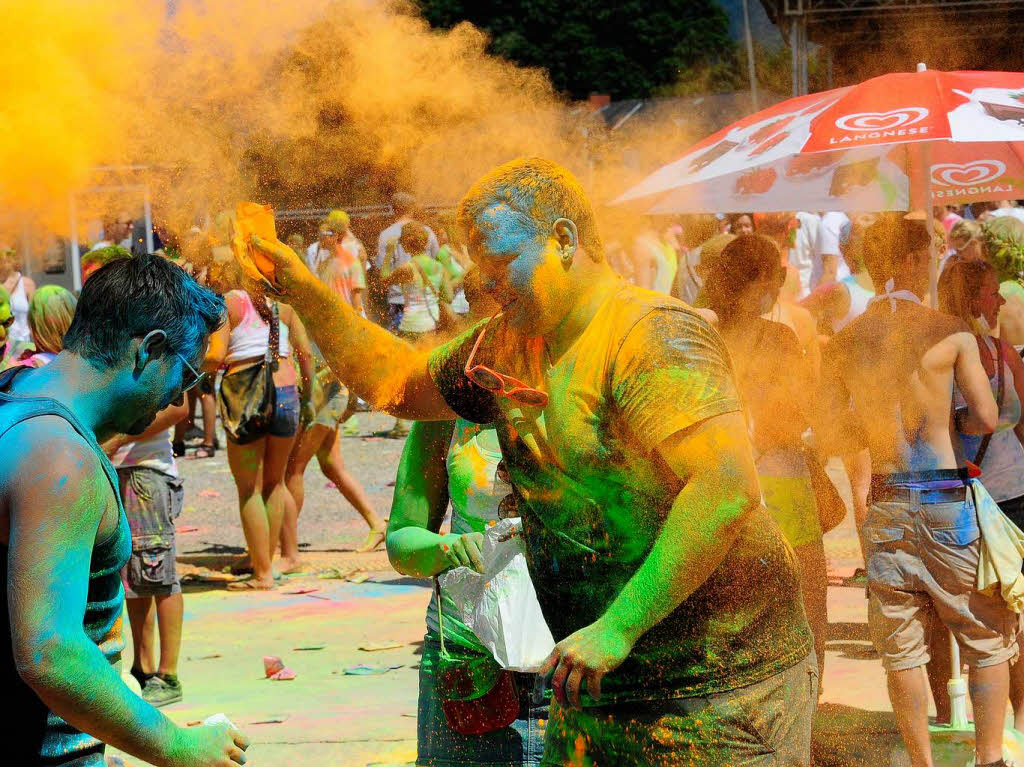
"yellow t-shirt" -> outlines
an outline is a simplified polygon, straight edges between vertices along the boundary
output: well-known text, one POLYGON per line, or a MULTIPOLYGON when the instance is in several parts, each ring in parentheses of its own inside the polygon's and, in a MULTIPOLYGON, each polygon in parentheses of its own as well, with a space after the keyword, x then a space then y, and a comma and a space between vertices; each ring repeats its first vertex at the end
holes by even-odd
MULTIPOLYGON (((476 361, 549 392, 550 402, 543 410, 521 405, 476 386, 464 376, 465 361, 482 324, 433 352, 430 373, 446 401, 460 416, 481 423, 493 422, 520 502, 529 566, 540 604, 556 641, 597 620, 648 556, 682 484, 655 450, 666 438, 710 418, 740 409, 728 357, 720 337, 703 318, 675 299, 625 285, 603 304, 582 334, 554 365, 548 363, 542 340, 517 337, 498 318, 486 330, 476 361)), ((689 598, 638 641, 626 662, 603 681, 601 703, 710 694, 758 682, 793 665, 810 653, 811 641, 800 599, 796 563, 776 524, 763 508, 755 513, 721 564, 689 598)))

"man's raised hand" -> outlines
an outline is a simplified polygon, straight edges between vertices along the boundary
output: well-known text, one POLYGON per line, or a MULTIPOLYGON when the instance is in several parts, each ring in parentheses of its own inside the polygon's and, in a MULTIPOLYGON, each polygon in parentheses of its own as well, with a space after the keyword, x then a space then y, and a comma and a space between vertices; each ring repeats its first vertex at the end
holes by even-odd
POLYGON ((252 247, 256 249, 274 264, 274 275, 263 274, 270 281, 271 285, 286 295, 298 285, 316 279, 301 258, 287 245, 278 241, 270 241, 263 239, 256 235, 252 235, 250 242, 252 247))

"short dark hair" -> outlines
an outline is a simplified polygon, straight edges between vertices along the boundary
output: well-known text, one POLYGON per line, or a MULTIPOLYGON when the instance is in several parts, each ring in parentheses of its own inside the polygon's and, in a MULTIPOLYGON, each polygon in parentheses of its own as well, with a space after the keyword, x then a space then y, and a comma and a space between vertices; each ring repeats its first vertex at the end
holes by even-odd
POLYGON ((726 245, 717 256, 702 253, 702 271, 704 279, 704 293, 709 307, 724 320, 732 317, 739 308, 738 304, 742 291, 750 284, 775 275, 780 277, 779 286, 781 287, 782 268, 781 255, 778 247, 771 238, 759 234, 738 235, 726 245))
POLYGON ((171 262, 154 254, 141 254, 134 257, 112 261, 96 271, 83 287, 72 322, 64 339, 64 347, 99 367, 115 365, 122 361, 133 338, 142 338, 152 330, 161 329, 167 331, 168 349, 193 355, 203 340, 223 323, 225 305, 223 298, 197 283, 186 271, 171 262))
POLYGON ((577 225, 580 242, 593 261, 604 261, 604 247, 599 234, 593 209, 581 184, 567 169, 552 161, 531 157, 512 160, 490 171, 475 182, 459 203, 457 211, 457 221, 467 232, 487 208, 500 204, 508 206, 518 217, 521 222, 532 227, 535 235, 547 237, 555 220, 565 217, 577 225))
POLYGON ((427 247, 429 241, 429 237, 426 228, 422 225, 416 222, 408 222, 402 228, 400 239, 400 243, 405 251, 410 255, 418 255, 424 252, 427 247))
POLYGON ((745 217, 749 218, 752 227, 756 230, 757 226, 753 213, 745 212, 737 212, 728 214, 727 219, 731 227, 733 227, 738 223, 741 218, 745 217))
POLYGON ((930 246, 931 238, 926 222, 899 212, 885 212, 880 214, 875 222, 865 230, 861 248, 864 264, 875 285, 881 287, 900 270, 909 255, 930 246))

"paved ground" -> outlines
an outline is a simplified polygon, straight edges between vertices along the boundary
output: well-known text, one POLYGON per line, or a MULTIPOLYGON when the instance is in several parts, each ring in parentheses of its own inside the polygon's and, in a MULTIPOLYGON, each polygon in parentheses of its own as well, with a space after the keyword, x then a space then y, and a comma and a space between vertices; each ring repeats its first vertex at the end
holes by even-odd
MULTIPOLYGON (((383 553, 359 555, 351 551, 366 534, 362 521, 327 483, 314 462, 306 473, 307 505, 300 520, 300 535, 311 571, 288 579, 278 591, 270 593, 233 593, 213 584, 187 586, 184 647, 180 675, 185 688, 185 701, 163 709, 174 721, 184 724, 223 711, 253 737, 249 763, 259 767, 405 765, 415 760, 418 647, 424 633, 423 614, 430 593, 427 582, 401 577, 391 570, 383 553), (263 678, 264 655, 278 655, 298 674, 294 681, 273 682, 263 678), (344 573, 361 566, 370 578, 361 584, 322 576, 331 566, 344 573), (347 676, 343 670, 360 664, 399 667, 375 676, 347 676), (393 643, 394 649, 359 649, 393 643), (313 588, 306 594, 288 593, 313 588)), ((890 765, 895 740, 882 670, 868 640, 864 589, 840 585, 858 563, 859 550, 850 518, 826 538, 832 582, 829 592, 830 624, 823 695, 815 742, 816 763, 823 765, 890 765)), ((180 535, 179 544, 184 563, 221 566, 242 552, 243 543, 233 485, 222 453, 213 459, 180 462, 186 482, 186 506, 178 526, 198 529, 180 535)), ((345 438, 342 453, 382 512, 387 514, 401 442, 377 438, 345 438)), ((389 427, 391 418, 360 414, 367 433, 389 427)), ((840 485, 844 479, 840 470, 834 475, 840 485)), ((131 758, 125 764, 143 764, 131 758)))

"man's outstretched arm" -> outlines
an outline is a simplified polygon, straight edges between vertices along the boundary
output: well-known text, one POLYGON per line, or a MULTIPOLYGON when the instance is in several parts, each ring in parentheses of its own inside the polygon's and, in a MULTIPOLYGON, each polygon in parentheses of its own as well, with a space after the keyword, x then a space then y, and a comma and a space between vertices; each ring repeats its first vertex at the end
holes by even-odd
POLYGON ((339 380, 375 408, 396 416, 416 420, 450 420, 455 417, 430 377, 427 368, 429 350, 415 347, 357 314, 349 305, 313 275, 295 252, 281 243, 271 243, 253 236, 253 244, 273 260, 276 268, 275 279, 284 292, 283 300, 294 308, 326 361, 339 380))

